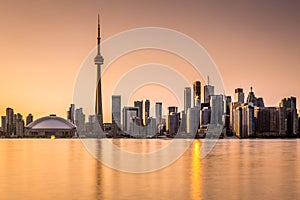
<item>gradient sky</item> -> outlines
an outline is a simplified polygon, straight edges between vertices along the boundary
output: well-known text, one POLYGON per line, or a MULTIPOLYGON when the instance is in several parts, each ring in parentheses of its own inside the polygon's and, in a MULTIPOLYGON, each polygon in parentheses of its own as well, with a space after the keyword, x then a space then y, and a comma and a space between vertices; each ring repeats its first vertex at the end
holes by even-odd
MULTIPOLYGON (((226 95, 233 95, 234 88, 243 87, 247 96, 251 85, 256 95, 264 97, 265 104, 269 106, 277 105, 283 97, 294 96, 298 97, 298 109, 300 105, 300 77, 300 2, 296 0, 263 0, 241 1, 218 0, 202 1, 165 0, 161 1, 132 0, 68 1, 46 0, 35 1, 31 0, 24 1, 18 0, 7 1, 1 0, 0 15, 0 114, 4 115, 6 107, 11 107, 25 116, 29 113, 33 114, 35 118, 54 113, 64 117, 69 105, 72 101, 73 88, 81 64, 89 53, 96 46, 97 14, 101 12, 102 41, 119 32, 134 28, 153 26, 173 29, 192 37, 206 49, 218 67, 224 82, 226 95)), ((111 117, 105 115, 106 121, 111 117)))

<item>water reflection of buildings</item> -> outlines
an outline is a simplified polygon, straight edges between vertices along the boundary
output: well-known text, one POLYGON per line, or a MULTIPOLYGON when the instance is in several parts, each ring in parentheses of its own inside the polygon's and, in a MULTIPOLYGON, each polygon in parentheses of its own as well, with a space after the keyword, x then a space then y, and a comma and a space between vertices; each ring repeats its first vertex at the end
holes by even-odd
MULTIPOLYGON (((97 198, 106 199, 173 199, 200 199, 202 190, 202 169, 199 156, 201 144, 198 140, 184 153, 185 154, 173 163, 153 172, 145 173, 130 173, 119 171, 116 169, 105 166, 102 162, 95 163, 93 178, 96 184, 94 193, 97 198)), ((158 147, 164 147, 165 142, 169 142, 170 141, 159 140, 155 140, 155 144, 149 140, 139 140, 121 139, 119 140, 112 140, 110 141, 123 150, 134 152, 151 152, 157 150, 158 147)), ((105 158, 113 157, 112 161, 116 166, 123 167, 119 165, 128 165, 122 154, 115 152, 112 148, 108 148, 103 142, 103 140, 95 140, 96 149, 94 149, 99 157, 103 162, 104 156, 108 156, 105 158)), ((137 161, 129 164, 132 165, 144 165, 152 166, 156 164, 150 159, 146 163, 137 161)), ((169 152, 154 162, 163 162, 166 157, 165 156, 172 156, 170 151, 169 152)), ((187 141, 181 140, 181 147, 185 148, 187 141)))

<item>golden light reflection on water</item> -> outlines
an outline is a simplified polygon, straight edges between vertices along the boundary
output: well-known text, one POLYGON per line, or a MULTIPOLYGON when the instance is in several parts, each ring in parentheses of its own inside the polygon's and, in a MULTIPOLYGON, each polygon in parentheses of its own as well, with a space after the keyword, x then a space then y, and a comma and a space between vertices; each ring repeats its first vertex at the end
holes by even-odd
MULTIPOLYGON (((153 172, 136 174, 123 172, 107 167, 90 155, 85 149, 80 140, 28 140, 24 139, 18 140, 0 140, 0 200, 27 200, 42 199, 46 200, 77 199, 189 199, 300 199, 300 172, 299 168, 300 162, 300 140, 237 140, 233 141, 227 140, 221 140, 207 157, 203 159, 199 157, 202 141, 196 140, 178 160, 162 169, 153 172)), ((162 142, 158 140, 115 140, 120 146, 133 145, 136 150, 147 151, 162 142)), ((103 150, 99 141, 98 148, 108 157, 113 156, 109 149, 103 150)), ((126 159, 117 156, 112 159, 118 162, 125 163, 126 159)), ((189 141, 179 140, 178 146, 183 146, 189 141)), ((167 158, 161 157, 158 162, 167 158)), ((135 165, 141 165, 141 163, 131 163, 135 165)), ((173 155, 170 151, 168 156, 173 155)))
POLYGON ((193 144, 192 165, 192 173, 193 173, 191 177, 192 179, 191 183, 192 191, 191 189, 192 194, 190 195, 194 198, 192 199, 201 199, 202 180, 202 174, 201 161, 200 156, 201 142, 197 140, 195 140, 193 144))

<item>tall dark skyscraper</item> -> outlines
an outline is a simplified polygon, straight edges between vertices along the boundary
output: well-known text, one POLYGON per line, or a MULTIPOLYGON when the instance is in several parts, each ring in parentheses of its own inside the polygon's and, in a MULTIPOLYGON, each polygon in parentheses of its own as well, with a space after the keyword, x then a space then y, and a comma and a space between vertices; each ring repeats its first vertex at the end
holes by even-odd
POLYGON ((100 126, 102 129, 103 131, 103 116, 102 103, 102 99, 101 80, 101 65, 102 65, 104 60, 101 54, 100 49, 100 39, 101 41, 100 32, 100 25, 99 14, 98 17, 98 27, 97 46, 97 54, 95 58, 94 59, 95 64, 97 67, 97 74, 96 93, 95 112, 96 116, 100 126))
POLYGON ((139 111, 137 117, 141 118, 140 119, 140 124, 142 127, 143 123, 143 100, 139 101, 134 101, 134 107, 140 108, 139 109, 139 111))
POLYGON ((210 103, 210 96, 213 95, 214 95, 214 86, 210 85, 209 82, 209 76, 208 78, 207 85, 204 86, 204 103, 210 103))
POLYGON ((144 110, 145 108, 144 113, 144 124, 145 126, 148 125, 148 119, 150 115, 150 101, 149 100, 145 100, 145 103, 144 110))
POLYGON ((28 116, 26 118, 26 126, 32 122, 33 122, 33 115, 32 114, 28 114, 28 116))
POLYGON ((74 118, 75 114, 75 105, 73 104, 71 104, 68 111, 67 112, 67 119, 74 124, 75 122, 75 116, 74 118))
POLYGON ((193 84, 194 100, 194 106, 197 107, 201 107, 201 82, 199 81, 195 81, 193 84))
POLYGON ((13 123, 14 119, 14 110, 11 108, 6 108, 6 132, 9 136, 13 134, 14 132, 14 127, 13 123))

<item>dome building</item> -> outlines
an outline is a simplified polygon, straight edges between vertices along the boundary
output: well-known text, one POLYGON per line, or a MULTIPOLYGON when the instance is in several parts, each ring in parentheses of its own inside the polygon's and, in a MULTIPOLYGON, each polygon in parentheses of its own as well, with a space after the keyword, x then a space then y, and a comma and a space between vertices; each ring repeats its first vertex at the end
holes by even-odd
POLYGON ((76 135, 76 125, 65 119, 57 116, 55 115, 51 115, 49 116, 43 117, 36 120, 30 123, 26 126, 25 133, 26 136, 35 137, 51 137, 51 135, 55 135, 57 137, 72 137, 76 135))

